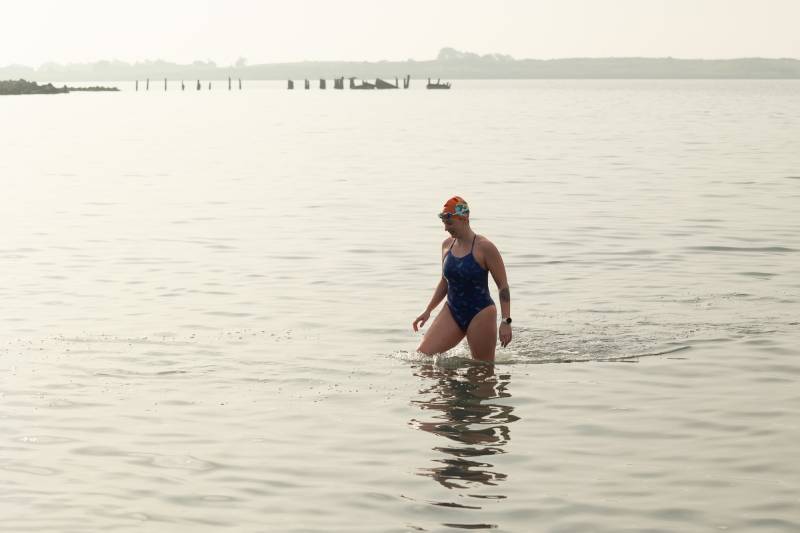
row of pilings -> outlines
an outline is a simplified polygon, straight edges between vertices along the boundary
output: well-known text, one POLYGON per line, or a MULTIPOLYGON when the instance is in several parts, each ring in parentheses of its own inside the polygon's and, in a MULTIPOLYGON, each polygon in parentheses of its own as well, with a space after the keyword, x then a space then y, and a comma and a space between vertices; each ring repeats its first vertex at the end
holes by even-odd
MULTIPOLYGON (((149 91, 150 87, 150 83, 151 79, 147 78, 144 83, 144 90, 149 91)), ((233 86, 233 81, 231 77, 228 77, 228 90, 232 90, 233 86)), ((168 79, 164 77, 163 82, 163 87, 166 92, 168 89, 168 79)), ((196 90, 199 91, 203 88, 200 80, 196 80, 196 90)), ((180 90, 186 90, 186 85, 183 79, 180 83, 180 90)), ((135 90, 138 91, 139 89, 139 80, 135 80, 135 90)), ((238 82, 238 89, 241 90, 242 88, 242 81, 239 77, 238 82)), ((212 82, 208 81, 208 90, 212 90, 212 82)))
MULTIPOLYGON (((401 80, 395 76, 394 83, 377 78, 374 83, 364 80, 359 83, 356 82, 357 78, 353 77, 346 78, 342 76, 333 80, 333 88, 337 90, 343 90, 345 87, 345 79, 349 80, 349 89, 353 90, 392 89, 397 89, 401 88, 401 80)), ((402 88, 407 90, 410 86, 411 76, 407 75, 402 80, 402 88)), ((324 90, 327 88, 327 80, 322 77, 319 81, 319 89, 324 90)), ((149 92, 151 79, 147 77, 144 81, 144 90, 149 92)), ((292 91, 295 87, 295 81, 290 79, 287 83, 287 88, 292 91)), ((228 76, 227 83, 228 90, 233 90, 233 79, 228 76)), ((203 85, 200 80, 196 80, 195 90, 199 91, 202 90, 203 85)), ((310 79, 304 79, 304 88, 308 91, 311 87, 310 79)), ((163 78, 163 90, 168 91, 169 82, 167 78, 163 78)), ((184 80, 180 81, 180 90, 185 91, 187 86, 184 80)), ((140 81, 135 79, 135 91, 139 91, 140 85, 140 81)), ((242 90, 242 81, 240 77, 237 80, 239 90, 242 90)), ((210 80, 207 84, 207 90, 212 90, 212 83, 210 80)), ((433 88, 429 79, 427 88, 433 88)))
MULTIPOLYGON (((398 89, 401 87, 399 78, 395 77, 395 84, 376 77, 374 84, 365 80, 356 84, 356 77, 349 77, 349 89, 353 90, 390 89, 398 89)), ((333 79, 334 84, 333 88, 337 90, 343 90, 345 87, 345 76, 333 79)), ((402 88, 407 90, 410 86, 411 77, 408 75, 402 79, 402 88)), ((327 79, 319 79, 319 89, 324 90, 327 88, 327 79)), ((295 88, 295 82, 291 79, 287 81, 287 89, 292 90, 295 88)), ((308 79, 304 79, 304 89, 308 91, 311 87, 311 81, 308 79)))

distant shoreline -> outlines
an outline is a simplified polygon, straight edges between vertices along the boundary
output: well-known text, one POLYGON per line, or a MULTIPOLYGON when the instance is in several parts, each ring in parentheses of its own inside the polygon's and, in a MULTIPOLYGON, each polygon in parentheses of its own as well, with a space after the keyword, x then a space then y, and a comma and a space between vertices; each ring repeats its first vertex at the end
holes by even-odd
POLYGON ((61 65, 50 63, 37 68, 16 65, 0 67, 0 79, 24 79, 36 81, 62 82, 102 80, 106 81, 163 80, 223 80, 231 77, 244 80, 333 79, 341 76, 368 79, 377 77, 390 79, 410 75, 413 79, 440 78, 444 80, 473 79, 792 79, 800 79, 800 59, 785 58, 693 59, 658 58, 610 58, 518 59, 498 54, 478 55, 445 48, 436 59, 424 61, 388 61, 366 62, 344 61, 314 61, 249 65, 242 62, 228 66, 220 66, 211 61, 180 64, 161 61, 149 61, 131 64, 119 61, 99 61, 94 63, 61 65))

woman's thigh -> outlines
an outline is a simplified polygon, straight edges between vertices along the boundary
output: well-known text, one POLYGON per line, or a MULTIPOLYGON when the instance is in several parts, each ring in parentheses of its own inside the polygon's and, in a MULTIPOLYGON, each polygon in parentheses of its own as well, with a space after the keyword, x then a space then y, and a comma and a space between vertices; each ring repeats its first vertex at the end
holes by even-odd
POLYGON ((473 358, 485 361, 494 361, 497 338, 497 311, 495 306, 491 305, 483 309, 474 317, 470 323, 466 334, 473 358))
POLYGON ((432 323, 425 334, 422 341, 417 349, 418 351, 428 355, 445 352, 453 348, 463 339, 465 334, 458 326, 451 314, 448 306, 445 304, 432 323))

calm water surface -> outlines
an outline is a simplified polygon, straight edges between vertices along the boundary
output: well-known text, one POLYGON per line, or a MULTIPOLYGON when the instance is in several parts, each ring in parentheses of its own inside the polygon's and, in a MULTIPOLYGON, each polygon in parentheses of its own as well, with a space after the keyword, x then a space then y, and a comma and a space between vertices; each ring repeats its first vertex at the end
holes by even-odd
POLYGON ((246 83, 243 91, 132 92, 46 96, 0 98, 0 211, 5 226, 0 236, 0 512, 4 530, 41 532, 130 531, 450 531, 462 529, 523 532, 714 531, 800 531, 800 83, 792 81, 475 81, 457 83, 451 92, 405 91, 285 91, 282 83, 246 83), (411 322, 426 305, 439 274, 438 246, 445 235, 435 213, 453 193, 470 200, 475 230, 492 238, 504 255, 511 282, 515 340, 492 368, 470 364, 464 347, 432 360, 416 356, 411 322))

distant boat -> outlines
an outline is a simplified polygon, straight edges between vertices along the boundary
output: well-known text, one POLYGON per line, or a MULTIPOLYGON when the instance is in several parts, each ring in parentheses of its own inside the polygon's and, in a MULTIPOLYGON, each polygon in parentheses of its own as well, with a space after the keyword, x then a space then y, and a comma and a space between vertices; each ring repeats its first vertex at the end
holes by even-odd
POLYGON ((451 83, 449 82, 441 83, 441 80, 437 80, 434 84, 431 81, 429 77, 428 80, 426 87, 428 89, 450 89, 451 87, 451 83))

